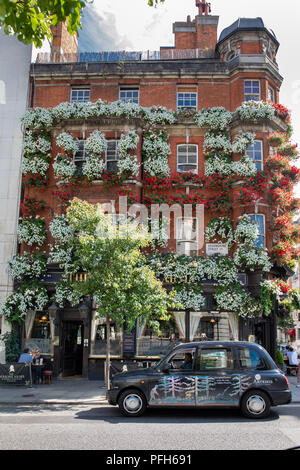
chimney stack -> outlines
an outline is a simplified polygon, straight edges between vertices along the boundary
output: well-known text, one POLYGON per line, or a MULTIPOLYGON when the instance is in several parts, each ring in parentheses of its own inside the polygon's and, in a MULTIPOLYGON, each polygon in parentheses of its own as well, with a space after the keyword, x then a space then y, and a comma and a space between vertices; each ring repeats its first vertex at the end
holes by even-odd
POLYGON ((52 57, 56 55, 76 54, 78 47, 78 35, 71 36, 67 29, 67 22, 59 23, 56 27, 52 26, 51 29, 53 38, 51 48, 51 53, 52 57))

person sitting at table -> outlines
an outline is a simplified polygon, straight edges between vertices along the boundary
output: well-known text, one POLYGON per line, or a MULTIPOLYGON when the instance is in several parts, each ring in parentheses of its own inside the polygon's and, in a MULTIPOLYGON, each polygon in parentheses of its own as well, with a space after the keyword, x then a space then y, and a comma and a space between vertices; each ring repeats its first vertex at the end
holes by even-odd
POLYGON ((33 369, 35 372, 35 377, 36 381, 38 384, 42 382, 42 374, 43 358, 40 354, 39 350, 37 348, 33 353, 33 361, 32 359, 33 365, 33 369))
POLYGON ((32 362, 33 358, 31 353, 29 353, 29 348, 25 348, 23 352, 20 356, 18 362, 19 363, 23 363, 32 362))

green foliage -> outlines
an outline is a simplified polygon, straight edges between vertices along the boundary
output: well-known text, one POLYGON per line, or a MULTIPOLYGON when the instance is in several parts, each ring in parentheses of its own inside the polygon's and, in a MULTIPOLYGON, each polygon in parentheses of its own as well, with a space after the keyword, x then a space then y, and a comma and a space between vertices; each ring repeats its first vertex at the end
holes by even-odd
POLYGON ((20 354, 19 342, 19 338, 17 333, 16 331, 12 331, 4 334, 1 338, 5 345, 5 359, 7 363, 13 362, 17 362, 20 354))
POLYGON ((41 47, 44 39, 51 36, 51 26, 56 26, 60 22, 68 21, 68 31, 73 36, 81 26, 80 13, 87 3, 87 1, 80 0, 0 0, 0 26, 3 26, 5 34, 16 34, 19 41, 25 44, 34 43, 36 47, 41 47))
POLYGON ((283 365, 284 363, 283 355, 282 354, 280 350, 278 348, 276 351, 276 363, 280 365, 283 365))
POLYGON ((133 328, 138 317, 142 317, 155 323, 160 318, 166 319, 169 302, 169 298, 160 281, 156 278, 155 274, 146 263, 140 249, 147 247, 151 240, 149 234, 132 223, 113 224, 112 217, 100 211, 100 207, 74 198, 67 209, 67 219, 74 232, 74 238, 69 242, 73 245, 74 256, 80 261, 81 269, 87 273, 86 282, 72 282, 72 287, 76 298, 91 295, 96 303, 99 316, 104 317, 109 317, 121 324, 125 323, 129 331, 133 328))
MULTIPOLYGON (((83 8, 90 2, 87 0, 0 0, 0 27, 3 26, 5 34, 16 34, 19 41, 25 44, 29 44, 33 43, 36 47, 41 47, 44 39, 51 37, 51 26, 57 26, 58 23, 67 21, 68 32, 73 36, 81 27, 81 15, 83 8)), ((148 6, 154 6, 165 1, 164 0, 148 0, 148 6)))

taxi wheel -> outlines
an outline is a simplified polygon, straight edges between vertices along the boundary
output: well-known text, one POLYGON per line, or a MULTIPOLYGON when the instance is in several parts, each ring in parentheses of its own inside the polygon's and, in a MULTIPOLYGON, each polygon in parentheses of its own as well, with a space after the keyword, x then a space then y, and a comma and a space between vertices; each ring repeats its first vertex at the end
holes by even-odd
POLYGON ((130 417, 136 417, 140 416, 145 412, 147 405, 145 397, 142 393, 135 389, 130 389, 123 392, 120 396, 118 400, 118 404, 119 408, 123 415, 130 417))
POLYGON ((267 394, 262 391, 257 390, 253 390, 246 393, 243 397, 241 403, 241 410, 244 415, 249 418, 261 419, 265 418, 269 415, 270 411, 271 403, 269 398, 267 394))

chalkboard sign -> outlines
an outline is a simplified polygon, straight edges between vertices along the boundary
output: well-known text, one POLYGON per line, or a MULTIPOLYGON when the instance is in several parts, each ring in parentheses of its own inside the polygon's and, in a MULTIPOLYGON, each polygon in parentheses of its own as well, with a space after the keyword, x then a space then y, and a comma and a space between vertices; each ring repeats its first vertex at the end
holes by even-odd
POLYGON ((132 353, 130 354, 135 354, 135 329, 134 329, 129 333, 128 334, 125 330, 123 336, 123 353, 128 353, 126 354, 132 353))
POLYGON ((28 386, 31 382, 31 363, 8 363, 6 364, 0 364, 0 385, 4 384, 7 385, 24 385, 28 386))

